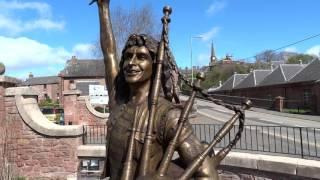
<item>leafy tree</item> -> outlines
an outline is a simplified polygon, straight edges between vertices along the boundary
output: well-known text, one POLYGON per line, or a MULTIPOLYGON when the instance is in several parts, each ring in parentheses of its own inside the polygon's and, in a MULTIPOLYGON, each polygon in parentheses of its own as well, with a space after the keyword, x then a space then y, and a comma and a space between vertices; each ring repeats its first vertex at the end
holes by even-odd
POLYGON ((304 65, 305 64, 306 64, 312 61, 314 58, 313 56, 305 54, 300 54, 293 56, 288 59, 287 64, 298 64, 300 63, 300 59, 304 65))
POLYGON ((216 66, 215 66, 210 70, 212 71, 207 72, 205 81, 202 83, 202 87, 206 89, 207 89, 213 86, 219 86, 219 81, 225 82, 223 81, 225 81, 236 72, 237 73, 241 74, 245 74, 250 72, 250 66, 246 64, 220 64, 216 66))
POLYGON ((59 107, 59 103, 58 100, 54 101, 51 101, 53 100, 49 98, 47 99, 42 100, 39 102, 39 106, 42 107, 59 107))

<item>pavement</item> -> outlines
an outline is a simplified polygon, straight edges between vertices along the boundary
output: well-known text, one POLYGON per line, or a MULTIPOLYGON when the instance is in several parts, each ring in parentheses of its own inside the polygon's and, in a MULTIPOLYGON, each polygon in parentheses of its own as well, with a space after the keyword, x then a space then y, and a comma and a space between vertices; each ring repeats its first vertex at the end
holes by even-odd
POLYGON ((296 114, 281 112, 269 110, 260 108, 253 107, 249 110, 252 111, 263 113, 270 114, 278 116, 289 117, 302 119, 307 120, 315 121, 320 122, 320 115, 308 115, 296 114))

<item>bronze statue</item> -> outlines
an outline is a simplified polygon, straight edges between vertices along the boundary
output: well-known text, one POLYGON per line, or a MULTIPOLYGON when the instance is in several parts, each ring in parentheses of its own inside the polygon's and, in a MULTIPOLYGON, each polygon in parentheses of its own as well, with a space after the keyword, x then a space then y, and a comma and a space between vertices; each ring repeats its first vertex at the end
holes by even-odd
POLYGON ((231 120, 220 130, 212 143, 206 148, 193 133, 192 128, 187 119, 197 91, 207 96, 200 87, 200 81, 204 78, 202 73, 198 75, 198 81, 194 84, 188 84, 194 89, 189 99, 182 108, 171 101, 180 102, 175 89, 175 83, 172 71, 178 71, 173 58, 168 47, 168 25, 170 18, 171 8, 165 6, 164 11, 162 36, 160 42, 147 35, 141 34, 134 34, 130 36, 123 50, 119 66, 118 65, 115 40, 113 35, 109 9, 110 0, 94 0, 90 3, 97 2, 99 11, 100 27, 100 41, 105 63, 106 83, 109 94, 110 117, 108 123, 106 154, 106 163, 104 176, 108 176, 112 179, 120 179, 124 180, 135 179, 171 179, 175 178, 186 179, 194 178, 199 179, 218 179, 216 167, 239 139, 242 130, 239 130, 238 135, 230 145, 222 150, 214 157, 207 156, 212 149, 231 128, 237 119, 244 120, 243 111, 248 106, 246 105, 241 109, 226 105, 219 101, 212 99, 215 103, 220 104, 233 109, 237 112, 231 120), (179 159, 171 161, 174 151, 179 152, 179 159))
POLYGON ((0 64, 0 75, 3 75, 5 72, 5 67, 3 63, 1 61, 0 64))

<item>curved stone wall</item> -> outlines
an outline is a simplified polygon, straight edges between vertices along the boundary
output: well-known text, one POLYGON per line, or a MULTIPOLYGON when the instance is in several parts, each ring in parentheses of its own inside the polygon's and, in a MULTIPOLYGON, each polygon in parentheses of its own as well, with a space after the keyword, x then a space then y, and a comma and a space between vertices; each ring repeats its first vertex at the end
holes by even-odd
POLYGON ((109 113, 101 113, 95 110, 93 106, 91 104, 88 96, 84 96, 83 98, 84 98, 86 106, 89 112, 95 116, 102 119, 107 119, 109 117, 109 113))
POLYGON ((82 135, 83 131, 82 126, 78 125, 67 126, 63 126, 55 124, 47 119, 41 112, 37 102, 37 95, 31 88, 27 87, 19 87, 15 88, 7 88, 4 95, 8 97, 12 95, 15 99, 18 112, 21 116, 23 121, 31 128, 37 132, 44 135, 51 136, 60 137, 73 136, 77 136, 82 135))
POLYGON ((105 125, 109 115, 108 113, 101 113, 95 110, 92 106, 89 101, 89 98, 86 96, 80 96, 81 92, 78 90, 70 90, 68 91, 64 91, 63 94, 64 97, 63 104, 65 114, 64 115, 66 124, 88 125, 105 125))
POLYGON ((57 125, 45 118, 41 112, 37 104, 37 94, 27 87, 19 87, 17 88, 7 88, 2 96, 4 96, 4 110, 5 118, 0 119, 0 125, 6 129, 5 136, 1 135, 0 140, 7 143, 7 153, 6 157, 8 161, 13 167, 15 176, 25 177, 28 179, 66 179, 67 176, 75 176, 78 170, 79 162, 77 149, 82 143, 82 126, 78 125, 70 126, 65 126, 57 125))

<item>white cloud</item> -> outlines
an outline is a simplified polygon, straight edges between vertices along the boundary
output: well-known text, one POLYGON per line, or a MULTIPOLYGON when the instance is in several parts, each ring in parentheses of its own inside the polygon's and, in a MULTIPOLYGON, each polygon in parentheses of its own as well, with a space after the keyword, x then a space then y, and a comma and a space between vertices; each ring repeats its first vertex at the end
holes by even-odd
POLYGON ((35 30, 63 30, 66 24, 62 21, 59 21, 52 19, 52 11, 50 5, 45 3, 37 2, 31 2, 9 1, 0 1, 0 33, 8 35, 16 35, 21 33, 30 31, 35 30), (36 12, 36 16, 28 19, 26 13, 30 12, 36 12))
POLYGON ((0 36, 0 62, 3 62, 5 65, 7 70, 7 74, 16 76, 20 78, 28 76, 28 72, 38 72, 38 75, 57 75, 60 70, 61 70, 65 64, 66 60, 70 59, 71 56, 76 55, 79 59, 84 58, 93 58, 91 51, 92 45, 88 44, 78 44, 74 46, 70 52, 63 47, 52 47, 48 45, 31 39, 26 37, 20 37, 16 38, 6 37, 0 36))
POLYGON ((226 2, 222 0, 214 0, 206 11, 206 12, 208 15, 212 15, 218 12, 219 11, 220 11, 226 7, 226 2))
POLYGON ((306 54, 314 55, 320 57, 320 45, 317 45, 312 47, 306 51, 306 54))
POLYGON ((72 54, 81 59, 90 58, 91 58, 95 55, 93 55, 93 49, 96 47, 92 44, 78 44, 74 46, 72 50, 72 54))
POLYGON ((207 32, 201 34, 200 36, 202 36, 202 39, 205 41, 211 40, 219 33, 220 29, 220 27, 214 27, 212 28, 207 32))
POLYGON ((70 57, 71 54, 62 47, 58 47, 54 48, 31 39, 25 37, 13 38, 6 37, 0 36, 0 61, 5 63, 8 68, 16 68, 28 66, 42 65, 59 64, 64 63, 66 57, 70 57))
POLYGON ((41 2, 27 2, 9 1, 1 1, 0 4, 0 9, 5 10, 3 11, 20 10, 35 10, 42 16, 50 17, 51 15, 51 8, 48 4, 41 2))
POLYGON ((298 49, 295 47, 288 47, 283 50, 286 52, 298 52, 298 49))

